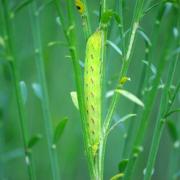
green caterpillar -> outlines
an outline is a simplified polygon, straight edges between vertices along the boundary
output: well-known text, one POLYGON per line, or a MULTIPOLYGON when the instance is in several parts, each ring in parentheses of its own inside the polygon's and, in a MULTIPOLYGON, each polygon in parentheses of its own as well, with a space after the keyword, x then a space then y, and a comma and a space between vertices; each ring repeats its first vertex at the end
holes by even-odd
POLYGON ((92 152, 93 156, 95 156, 97 152, 99 144, 100 139, 101 127, 101 62, 101 57, 102 37, 102 31, 98 29, 95 33, 90 36, 87 42, 86 49, 85 69, 84 72, 84 87, 85 99, 85 103, 87 118, 88 133, 90 141, 90 145, 92 152))

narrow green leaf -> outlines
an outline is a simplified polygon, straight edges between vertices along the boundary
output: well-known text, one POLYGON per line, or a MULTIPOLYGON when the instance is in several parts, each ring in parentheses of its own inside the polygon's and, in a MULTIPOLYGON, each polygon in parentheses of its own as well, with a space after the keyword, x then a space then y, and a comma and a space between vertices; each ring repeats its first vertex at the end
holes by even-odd
POLYGON ((120 125, 119 124, 124 122, 130 118, 136 116, 136 114, 129 114, 123 117, 115 123, 114 123, 110 129, 108 130, 107 134, 108 134, 116 127, 118 126, 116 125, 120 125))
POLYGON ((101 20, 101 21, 103 24, 107 24, 113 15, 113 10, 107 10, 107 11, 103 13, 101 20))
POLYGON ((57 143, 61 136, 67 123, 68 119, 67 117, 66 117, 62 119, 57 125, 55 129, 54 134, 53 143, 56 144, 57 144, 57 143))
POLYGON ((70 93, 72 101, 74 105, 77 109, 78 110, 79 110, 79 106, 78 102, 77 93, 76 91, 73 91, 70 93))
POLYGON ((22 1, 19 1, 21 2, 17 4, 17 5, 13 10, 14 13, 17 13, 18 12, 23 8, 33 2, 33 0, 26 0, 22 1))
POLYGON ((20 81, 19 83, 21 92, 22 100, 23 98, 23 103, 25 104, 27 100, 27 94, 28 96, 26 84, 24 81, 20 81))
POLYGON ((5 47, 5 42, 3 37, 1 35, 0 37, 0 46, 5 47))
POLYGON ((39 142, 40 139, 42 139, 42 135, 41 134, 37 134, 32 137, 31 138, 28 143, 28 148, 30 149, 39 142))
POLYGON ((154 4, 150 7, 144 11, 144 15, 145 14, 149 13, 152 9, 160 5, 160 4, 166 2, 163 0, 160 1, 154 4))
POLYGON ((148 46, 152 46, 152 44, 149 38, 145 32, 141 30, 138 30, 138 32, 144 40, 148 45, 148 46))
POLYGON ((103 13, 101 20, 102 23, 104 24, 108 24, 112 17, 114 17, 114 18, 117 23, 119 28, 121 25, 121 19, 119 15, 117 15, 119 14, 114 11, 110 9, 108 10, 107 11, 103 13))
POLYGON ((114 12, 114 15, 113 13, 115 20, 120 27, 121 25, 121 19, 119 15, 117 14, 119 13, 114 12))
POLYGON ((59 41, 50 41, 47 46, 50 47, 57 45, 62 45, 67 46, 67 43, 59 41))
POLYGON ((169 112, 165 115, 165 119, 166 118, 171 115, 175 113, 180 112, 180 107, 179 109, 175 109, 169 112))
POLYGON ((56 17, 56 22, 58 26, 61 26, 62 25, 60 17, 58 17, 60 16, 56 17))
POLYGON ((109 180, 117 180, 121 179, 124 175, 125 174, 119 173, 114 176, 110 178, 112 179, 109 180))
POLYGON ((137 97, 133 94, 125 90, 119 89, 118 89, 115 91, 119 93, 130 100, 140 106, 144 107, 144 103, 137 97))
POLYGON ((40 84, 36 83, 34 83, 32 84, 32 88, 33 90, 35 95, 40 99, 42 99, 42 90, 40 84))
POLYGON ((45 2, 38 8, 37 12, 38 14, 50 4, 54 1, 52 0, 48 0, 50 1, 45 2))
POLYGON ((123 159, 118 165, 119 172, 122 173, 124 172, 127 166, 129 160, 127 159, 123 159))
POLYGON ((119 55, 122 55, 122 51, 121 50, 116 44, 109 40, 107 40, 107 44, 111 46, 119 55))
POLYGON ((178 139, 178 131, 176 127, 174 122, 169 120, 167 120, 166 123, 171 139, 172 137, 173 142, 176 142, 178 139))

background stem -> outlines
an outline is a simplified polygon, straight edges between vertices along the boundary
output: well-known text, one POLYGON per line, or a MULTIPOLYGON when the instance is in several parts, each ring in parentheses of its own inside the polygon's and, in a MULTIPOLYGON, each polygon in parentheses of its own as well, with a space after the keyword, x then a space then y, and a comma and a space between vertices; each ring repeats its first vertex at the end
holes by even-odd
POLYGON ((3 9, 2 7, 3 13, 3 18, 2 18, 4 22, 4 37, 6 37, 6 41, 7 47, 6 52, 7 62, 8 60, 11 66, 12 74, 12 76, 15 90, 17 105, 21 130, 23 142, 24 152, 25 158, 24 156, 25 161, 28 171, 29 178, 30 180, 34 180, 35 178, 35 174, 33 165, 33 161, 31 153, 28 148, 28 127, 27 122, 25 116, 25 109, 22 96, 21 93, 19 81, 19 76, 18 72, 16 55, 14 52, 12 38, 13 38, 13 34, 12 29, 13 31, 13 25, 12 23, 13 19, 10 19, 10 15, 8 11, 8 5, 7 0, 3 1, 2 0, 3 9))
POLYGON ((50 160, 50 165, 53 177, 53 180, 58 180, 60 179, 60 175, 58 161, 57 151, 56 146, 53 146, 53 129, 51 116, 49 103, 47 86, 46 81, 45 72, 44 61, 41 44, 41 34, 39 26, 40 21, 39 20, 39 15, 37 11, 37 6, 35 1, 34 1, 31 7, 32 11, 30 12, 31 14, 31 25, 33 32, 34 47, 35 57, 40 86, 41 86, 41 90, 42 96, 41 101, 41 105, 43 113, 43 118, 45 127, 45 131, 47 139, 49 156, 50 160))

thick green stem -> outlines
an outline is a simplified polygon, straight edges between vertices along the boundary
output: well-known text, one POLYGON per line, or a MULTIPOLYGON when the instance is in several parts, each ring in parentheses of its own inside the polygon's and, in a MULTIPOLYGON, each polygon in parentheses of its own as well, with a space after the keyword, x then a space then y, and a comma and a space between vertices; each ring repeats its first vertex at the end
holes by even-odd
MULTIPOLYGON (((130 33, 130 37, 129 39, 127 51, 126 51, 124 56, 123 57, 123 62, 119 78, 119 80, 124 76, 126 76, 128 69, 130 61, 130 58, 132 54, 134 39, 135 41, 135 35, 138 27, 139 21, 139 14, 135 15, 137 14, 135 13, 131 31, 130 33)), ((101 154, 102 160, 103 164, 104 163, 105 151, 107 139, 107 133, 110 126, 110 123, 114 112, 118 102, 119 96, 119 94, 115 92, 114 91, 114 95, 112 100, 107 114, 104 123, 102 133, 102 147, 100 146, 102 148, 101 150, 102 156, 101 154)), ((143 1, 140 4, 142 7, 143 1)), ((125 42, 122 44, 124 44, 123 49, 125 45, 125 42)), ((138 7, 139 6, 136 6, 136 10, 138 7)), ((119 85, 119 83, 117 86, 118 89, 119 85)), ((103 7, 106 7, 104 4, 103 7)), ((121 34, 123 31, 122 29, 122 31, 121 34)))
MULTIPOLYGON (((131 177, 133 173, 135 166, 136 161, 139 154, 143 149, 142 145, 146 130, 148 125, 149 119, 150 114, 154 103, 157 92, 158 87, 160 83, 160 80, 166 64, 167 60, 167 54, 169 50, 170 44, 171 44, 169 38, 170 40, 170 36, 169 35, 167 41, 169 42, 167 46, 165 47, 163 52, 159 61, 158 68, 157 66, 158 71, 155 79, 152 85, 152 89, 147 96, 146 107, 143 113, 141 118, 140 125, 137 131, 134 142, 133 141, 133 146, 132 150, 130 154, 130 159, 127 167, 125 172, 125 176, 124 178, 125 180, 129 180, 131 177), (138 151, 140 152, 137 152, 138 151)), ((170 33, 172 31, 171 27, 170 25, 169 29, 170 33)))
POLYGON ((151 147, 148 160, 147 163, 147 167, 145 173, 144 180, 150 180, 152 175, 153 169, 155 162, 158 150, 162 132, 164 128, 165 122, 166 119, 163 119, 166 114, 170 111, 171 105, 170 106, 169 103, 169 91, 170 87, 172 84, 175 72, 176 69, 179 56, 178 54, 175 60, 171 59, 171 63, 169 67, 169 69, 167 81, 165 88, 162 93, 163 93, 162 96, 161 100, 159 113, 155 126, 155 130, 153 134, 153 138, 151 147))
MULTIPOLYGON (((143 69, 141 76, 140 82, 138 88, 137 96, 140 98, 142 97, 142 89, 145 89, 148 84, 148 78, 150 75, 151 71, 149 67, 153 58, 152 59, 154 50, 157 48, 157 41, 159 36, 160 24, 162 20, 163 15, 165 10, 165 6, 163 5, 160 9, 157 16, 156 20, 154 24, 154 27, 152 41, 153 46, 151 47, 150 48, 148 44, 146 47, 145 52, 145 59, 148 63, 148 67, 145 63, 143 69)), ((127 137, 123 151, 123 158, 127 158, 129 154, 132 147, 133 140, 135 136, 135 131, 138 125, 137 121, 134 121, 129 124, 128 129, 127 137)), ((135 105, 133 112, 136 113, 137 111, 137 106, 135 105)))
POLYGON ((34 180, 35 178, 35 174, 32 161, 33 163, 31 152, 28 148, 28 138, 29 138, 26 118, 25 117, 25 107, 23 102, 23 98, 21 92, 19 81, 19 76, 18 72, 16 55, 14 52, 12 42, 13 35, 12 28, 13 30, 13 26, 12 21, 14 20, 10 18, 10 15, 8 11, 8 7, 7 0, 3 1, 2 2, 3 8, 3 12, 4 32, 4 36, 6 44, 6 54, 7 60, 10 63, 12 71, 12 75, 15 91, 17 103, 18 110, 20 123, 22 136, 24 149, 26 166, 27 166, 29 177, 30 180, 34 180))
POLYGON ((38 75, 42 93, 41 104, 42 109, 43 113, 43 117, 45 126, 45 131, 47 139, 49 156, 50 160, 50 165, 52 173, 53 179, 54 180, 58 180, 60 179, 60 175, 58 161, 57 150, 53 143, 53 129, 51 117, 49 102, 48 97, 48 93, 46 81, 45 72, 44 61, 41 44, 41 38, 39 24, 39 15, 37 11, 36 2, 34 1, 32 5, 31 25, 33 31, 34 47, 35 57, 37 68, 38 75))
POLYGON ((93 158, 91 155, 89 147, 89 139, 87 131, 86 111, 85 110, 84 100, 83 83, 82 72, 80 68, 79 54, 78 53, 77 47, 75 42, 77 42, 76 40, 76 36, 74 31, 75 29, 75 22, 74 17, 72 14, 72 0, 68 0, 68 5, 69 21, 70 19, 69 25, 70 23, 69 27, 66 27, 64 17, 59 6, 59 2, 58 0, 54 0, 54 2, 56 6, 57 12, 60 18, 64 34, 67 41, 68 42, 69 50, 72 60, 74 73, 75 77, 75 81, 77 92, 78 99, 80 112, 81 117, 81 121, 83 132, 83 136, 85 148, 87 154, 88 168, 89 166, 90 175, 91 179, 95 179, 95 170, 93 164, 94 159, 93 158))

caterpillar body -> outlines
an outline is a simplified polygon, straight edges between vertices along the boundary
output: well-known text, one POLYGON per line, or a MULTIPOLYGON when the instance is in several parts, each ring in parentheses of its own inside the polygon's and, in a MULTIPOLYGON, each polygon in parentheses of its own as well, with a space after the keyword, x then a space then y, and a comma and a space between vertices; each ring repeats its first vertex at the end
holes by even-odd
POLYGON ((84 70, 84 84, 85 104, 87 118, 87 122, 90 147, 92 151, 93 156, 95 156, 98 150, 99 143, 100 139, 101 127, 101 62, 101 56, 102 36, 102 31, 98 30, 95 33, 90 36, 87 42, 86 49, 85 69, 84 70))

